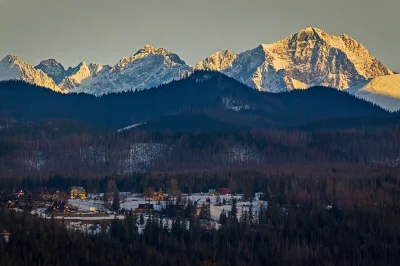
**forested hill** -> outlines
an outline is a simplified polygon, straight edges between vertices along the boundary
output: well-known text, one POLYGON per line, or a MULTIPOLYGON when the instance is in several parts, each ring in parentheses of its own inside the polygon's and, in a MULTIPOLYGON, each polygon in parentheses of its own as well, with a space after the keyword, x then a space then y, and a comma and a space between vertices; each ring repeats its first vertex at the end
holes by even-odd
POLYGON ((25 121, 38 121, 46 119, 64 119, 75 120, 101 127, 114 130, 137 124, 145 128, 177 130, 241 130, 271 128, 294 127, 302 126, 317 121, 337 119, 347 119, 345 123, 351 123, 352 119, 371 119, 392 119, 393 115, 372 104, 354 97, 344 92, 322 87, 317 87, 302 91, 294 91, 280 94, 260 93, 220 73, 199 71, 187 78, 144 91, 117 93, 97 97, 83 94, 60 94, 47 89, 16 81, 0 82, 0 116, 25 121))

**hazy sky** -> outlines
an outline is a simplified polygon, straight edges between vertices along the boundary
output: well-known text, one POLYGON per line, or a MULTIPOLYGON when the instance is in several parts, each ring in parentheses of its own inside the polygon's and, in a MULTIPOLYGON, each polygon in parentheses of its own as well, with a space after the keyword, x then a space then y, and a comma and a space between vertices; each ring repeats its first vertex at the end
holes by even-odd
POLYGON ((217 50, 229 48, 234 52, 241 52, 255 47, 261 43, 272 43, 309 26, 320 28, 331 34, 338 34, 346 33, 366 46, 371 53, 392 69, 400 71, 400 30, 399 26, 400 0, 209 0, 50 0, 0 0, 0 57, 13 53, 19 55, 26 63, 37 64, 41 59, 55 58, 66 66, 75 65, 82 61, 114 65, 121 57, 130 56, 146 44, 164 48, 176 53, 189 64, 193 64, 203 59, 217 50))

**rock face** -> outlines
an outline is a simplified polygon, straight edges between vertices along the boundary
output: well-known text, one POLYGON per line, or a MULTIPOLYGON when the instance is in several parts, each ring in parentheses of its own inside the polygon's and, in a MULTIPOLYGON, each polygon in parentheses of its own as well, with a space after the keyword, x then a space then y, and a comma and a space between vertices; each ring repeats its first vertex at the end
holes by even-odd
POLYGON ((51 78, 40 69, 36 69, 31 65, 25 63, 18 57, 14 55, 8 55, 0 61, 0 80, 22 80, 29 83, 48 88, 55 91, 65 93, 66 91, 58 87, 52 78, 51 78))
POLYGON ((368 81, 348 89, 347 91, 351 94, 355 95, 356 97, 361 98, 374 103, 390 111, 395 111, 400 110, 400 74, 393 74, 395 75, 380 76, 368 81))
POLYGON ((98 75, 74 90, 74 92, 83 92, 98 95, 109 93, 133 90, 142 90, 158 86, 164 83, 179 79, 191 71, 191 68, 177 55, 162 48, 157 49, 148 45, 138 51, 134 56, 123 58, 113 67, 100 72, 98 75))
POLYGON ((85 62, 81 62, 77 67, 68 69, 68 74, 59 85, 62 88, 66 90, 70 91, 78 87, 86 80, 92 76, 92 73, 89 68, 85 62))
POLYGON ((366 48, 346 35, 333 36, 317 28, 307 28, 274 44, 262 44, 255 48, 236 55, 226 52, 219 52, 202 61, 195 65, 194 69, 211 70, 218 70, 260 91, 282 92, 294 89, 303 89, 313 86, 327 86, 337 88, 342 90, 356 85, 378 76, 393 74, 393 72, 387 68, 383 64, 370 54, 366 48))
POLYGON ((227 69, 231 67, 233 62, 237 57, 237 55, 232 53, 230 50, 226 50, 222 51, 219 51, 213 54, 204 60, 196 64, 193 68, 196 70, 204 70, 219 71, 227 69))
POLYGON ((63 65, 55 60, 56 59, 48 59, 41 61, 36 67, 35 65, 35 69, 41 70, 54 80, 55 84, 59 84, 68 74, 63 65))

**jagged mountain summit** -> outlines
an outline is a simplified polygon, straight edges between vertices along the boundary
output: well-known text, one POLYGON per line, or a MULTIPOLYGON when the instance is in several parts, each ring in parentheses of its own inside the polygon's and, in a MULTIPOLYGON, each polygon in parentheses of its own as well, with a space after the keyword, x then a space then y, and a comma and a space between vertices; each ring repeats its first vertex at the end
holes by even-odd
POLYGON ((204 60, 196 64, 193 68, 193 69, 198 70, 202 70, 219 71, 227 69, 231 67, 233 62, 237 57, 237 55, 232 53, 229 49, 223 51, 219 51, 213 54, 204 60))
POLYGON ((381 62, 371 55, 365 47, 345 34, 338 36, 330 35, 322 30, 315 28, 307 28, 282 40, 272 44, 262 44, 255 48, 236 55, 226 51, 216 53, 195 65, 194 69, 209 70, 215 70, 220 71, 260 91, 277 92, 282 92, 294 89, 303 89, 314 86, 326 86, 341 89, 352 87, 378 76, 394 74, 391 70, 384 66, 381 62))
POLYGON ((19 79, 60 92, 73 92, 80 93, 82 92, 95 95, 132 90, 139 90, 148 89, 187 76, 193 70, 179 56, 162 48, 157 49, 150 45, 146 45, 132 56, 123 58, 113 67, 106 65, 80 63, 77 67, 65 69, 62 64, 53 59, 48 59, 41 62, 35 68, 25 63, 16 56, 4 58, 4 67, 0 69, 0 80, 19 79), (9 63, 9 61, 17 62, 17 66, 25 70, 12 72, 9 68, 14 66, 14 63, 9 63))
POLYGON ((35 65, 35 69, 41 70, 54 80, 55 83, 58 84, 68 75, 68 73, 65 69, 63 65, 54 59, 48 59, 41 61, 36 67, 35 65))
POLYGON ((104 71, 108 71, 112 68, 108 65, 94 64, 92 63, 88 65, 84 62, 82 62, 75 67, 70 67, 66 70, 63 65, 54 59, 48 59, 40 62, 35 68, 41 70, 54 80, 54 82, 58 85, 60 89, 69 92, 82 84, 82 83, 87 82, 93 77, 97 76, 100 72, 104 71))
POLYGON ((8 55, 0 61, 0 80, 22 80, 29 83, 48 88, 55 91, 65 93, 65 90, 59 88, 51 77, 50 77, 40 69, 36 69, 31 65, 24 63, 18 56, 14 55, 8 55))
POLYGON ((131 57, 122 58, 115 66, 108 70, 100 73, 94 78, 85 83, 81 86, 76 88, 71 92, 83 92, 98 95, 109 93, 133 90, 141 90, 155 87, 168 82, 179 79, 191 71, 191 68, 177 55, 162 48, 157 49, 150 45, 146 45, 131 57))

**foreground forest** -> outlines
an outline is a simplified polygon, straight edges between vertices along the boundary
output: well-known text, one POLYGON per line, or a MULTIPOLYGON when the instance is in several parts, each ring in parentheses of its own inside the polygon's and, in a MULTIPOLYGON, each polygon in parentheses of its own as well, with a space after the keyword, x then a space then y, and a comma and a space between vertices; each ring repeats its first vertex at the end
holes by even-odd
POLYGON ((372 125, 368 127, 284 130, 257 130, 246 132, 183 132, 131 130, 109 131, 78 122, 65 120, 47 120, 39 122, 25 122, 5 119, 1 124, 0 155, 0 265, 249 265, 397 265, 400 258, 400 130, 399 124, 372 125), (141 234, 137 234, 140 217, 129 212, 121 212, 125 219, 113 220, 110 227, 93 235, 68 229, 63 220, 38 218, 30 213, 29 205, 17 213, 6 208, 7 196, 22 188, 34 194, 47 188, 55 188, 68 193, 72 186, 84 186, 88 193, 103 193, 111 179, 120 191, 140 193, 162 189, 168 193, 173 186, 175 193, 205 192, 210 189, 227 188, 234 193, 242 194, 246 200, 252 199, 256 191, 265 193, 268 205, 257 213, 247 212, 235 207, 235 203, 220 216, 218 228, 211 229, 200 226, 202 215, 196 215, 196 202, 188 202, 184 210, 168 218, 174 220, 171 228, 165 227, 160 220, 165 217, 155 213, 149 217, 141 234))
MULTIPOLYGON (((262 171, 239 171, 199 173, 164 173, 135 176, 128 178, 117 178, 118 187, 122 190, 140 190, 142 186, 168 186, 172 179, 177 180, 178 188, 183 192, 211 186, 227 185, 239 192, 251 195, 257 188, 267 194, 268 208, 253 215, 246 212, 237 217, 241 210, 232 205, 230 211, 220 217, 221 228, 209 230, 199 227, 199 217, 193 213, 194 203, 189 203, 185 212, 177 214, 170 230, 163 226, 158 215, 150 216, 142 235, 136 234, 139 217, 127 212, 124 220, 114 220, 109 231, 93 235, 67 230, 61 221, 35 218, 28 212, 17 213, 5 210, 0 213, 0 229, 9 231, 11 237, 8 243, 0 237, 0 265, 190 265, 397 265, 400 258, 400 168, 374 167, 363 165, 332 165, 280 167, 262 171)), ((31 180, 30 186, 68 184, 67 180, 59 177, 43 183, 31 180)), ((106 180, 100 179, 86 184, 101 187, 106 180)))

